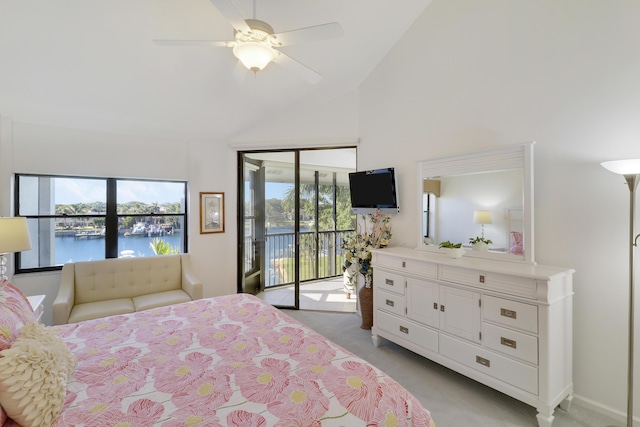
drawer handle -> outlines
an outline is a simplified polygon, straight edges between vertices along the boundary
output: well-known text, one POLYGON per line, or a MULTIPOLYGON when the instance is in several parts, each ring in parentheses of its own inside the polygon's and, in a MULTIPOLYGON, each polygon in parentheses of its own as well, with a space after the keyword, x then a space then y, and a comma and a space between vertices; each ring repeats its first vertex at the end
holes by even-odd
POLYGON ((488 359, 483 358, 479 356, 476 356, 476 362, 484 366, 489 367, 490 367, 490 360, 488 359))
POLYGON ((402 261, 402 267, 405 268, 406 266, 406 262, 404 261, 402 261))
POLYGON ((407 327, 401 326, 399 328, 400 332, 407 334, 409 333, 409 329, 407 327))
POLYGON ((433 307, 436 311, 438 308, 438 303, 436 302, 433 303, 433 307))
POLYGON ((479 278, 479 282, 481 283, 485 283, 485 277, 484 275, 480 275, 479 278))
POLYGON ((394 301, 390 300, 387 299, 386 301, 386 305, 391 306, 389 307, 394 307, 394 301))
POLYGON ((386 279, 385 282, 385 284, 390 286, 394 286, 394 281, 391 279, 386 279))
POLYGON ((500 342, 502 345, 515 349, 517 348, 517 344, 515 340, 513 340, 503 337, 501 337, 500 342))
POLYGON ((501 308, 500 311, 501 316, 507 317, 509 318, 516 319, 517 314, 516 311, 503 308, 501 308))

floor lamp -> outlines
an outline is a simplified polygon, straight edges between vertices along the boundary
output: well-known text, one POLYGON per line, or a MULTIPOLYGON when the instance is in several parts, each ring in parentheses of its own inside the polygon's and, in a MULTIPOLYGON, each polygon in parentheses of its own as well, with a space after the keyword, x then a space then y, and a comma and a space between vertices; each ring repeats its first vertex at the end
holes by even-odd
POLYGON ((635 253, 634 248, 637 244, 637 240, 640 235, 635 236, 634 219, 635 191, 640 177, 640 159, 611 161, 600 163, 603 167, 615 173, 623 175, 626 181, 630 191, 630 227, 629 234, 630 238, 629 251, 629 305, 628 370, 627 411, 627 427, 633 427, 633 395, 634 359, 634 255, 635 253))

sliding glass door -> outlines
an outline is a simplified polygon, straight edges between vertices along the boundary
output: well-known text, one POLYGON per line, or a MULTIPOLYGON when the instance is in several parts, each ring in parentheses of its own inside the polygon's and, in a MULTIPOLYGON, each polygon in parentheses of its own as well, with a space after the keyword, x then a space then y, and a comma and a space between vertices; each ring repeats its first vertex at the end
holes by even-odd
POLYGON ((348 172, 355 170, 355 148, 342 149, 241 152, 238 157, 239 173, 239 224, 244 224, 239 230, 238 266, 239 291, 263 296, 268 294, 266 300, 279 307, 300 308, 300 282, 333 277, 342 274, 339 244, 342 226, 347 232, 353 222, 348 201, 348 172))

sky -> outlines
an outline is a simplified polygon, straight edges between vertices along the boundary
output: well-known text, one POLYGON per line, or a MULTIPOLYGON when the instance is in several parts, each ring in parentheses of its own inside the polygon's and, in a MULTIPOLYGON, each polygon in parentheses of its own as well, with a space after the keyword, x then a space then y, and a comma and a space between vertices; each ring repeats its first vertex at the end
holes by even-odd
MULTIPOLYGON (((161 204, 171 202, 179 202, 184 196, 184 188, 183 183, 138 181, 118 181, 118 203, 126 203, 132 201, 137 201, 150 204, 155 203, 161 204)), ((90 203, 98 201, 106 202, 106 180, 102 180, 65 178, 55 178, 55 198, 56 204, 90 203)))
MULTIPOLYGON (((169 202, 179 202, 183 196, 183 187, 181 183, 159 182, 151 183, 147 181, 118 181, 118 203, 124 203, 132 201, 137 201, 150 204, 155 203, 161 204, 169 202)), ((106 180, 96 179, 55 178, 55 194, 56 204, 92 203, 98 201, 106 201, 106 180)), ((267 199, 274 198, 283 199, 287 190, 292 184, 274 183, 267 183, 265 190, 267 199)))
POLYGON ((270 199, 274 198, 279 199, 284 199, 286 191, 292 186, 292 184, 282 183, 274 183, 268 182, 265 186, 265 199, 270 199))

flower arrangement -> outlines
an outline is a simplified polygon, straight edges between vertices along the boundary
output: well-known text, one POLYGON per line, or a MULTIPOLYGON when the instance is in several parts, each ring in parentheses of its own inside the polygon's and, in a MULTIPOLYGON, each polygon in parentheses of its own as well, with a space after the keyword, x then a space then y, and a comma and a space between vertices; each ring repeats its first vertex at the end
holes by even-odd
POLYGON ((386 247, 388 245, 392 235, 391 230, 391 215, 378 213, 362 215, 365 224, 363 232, 358 231, 344 240, 341 245, 345 257, 344 266, 348 269, 352 264, 358 266, 357 272, 363 275, 365 279, 365 287, 371 287, 371 280, 372 276, 371 261, 372 257, 371 250, 373 249, 386 247), (367 225, 367 217, 369 223, 367 225))

